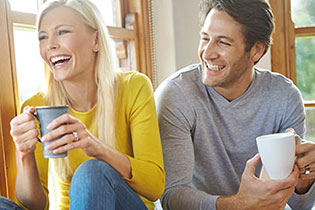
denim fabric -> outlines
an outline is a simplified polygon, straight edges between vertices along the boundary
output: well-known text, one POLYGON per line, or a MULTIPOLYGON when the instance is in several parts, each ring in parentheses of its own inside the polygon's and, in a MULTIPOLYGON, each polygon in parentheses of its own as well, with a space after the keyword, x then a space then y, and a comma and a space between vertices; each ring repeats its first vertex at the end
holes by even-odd
POLYGON ((23 209, 16 204, 10 200, 4 197, 0 196, 0 210, 21 210, 23 209))
POLYGON ((146 206, 137 194, 129 186, 117 171, 105 162, 103 161, 92 159, 81 164, 77 169, 73 176, 69 192, 70 202, 70 210, 92 210, 90 209, 101 210, 147 210, 146 206))

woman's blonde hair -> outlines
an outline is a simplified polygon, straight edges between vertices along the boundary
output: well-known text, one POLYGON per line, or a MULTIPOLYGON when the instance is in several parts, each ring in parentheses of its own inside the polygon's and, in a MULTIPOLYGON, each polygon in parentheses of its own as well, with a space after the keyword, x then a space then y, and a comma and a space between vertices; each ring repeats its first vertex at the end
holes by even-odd
MULTIPOLYGON (((84 23, 92 29, 98 32, 98 37, 99 51, 97 52, 95 68, 95 80, 97 84, 97 101, 95 121, 97 122, 98 138, 105 143, 115 148, 115 101, 117 88, 118 84, 117 79, 117 73, 113 64, 113 61, 109 43, 109 37, 106 26, 99 11, 94 4, 87 0, 54 0, 45 3, 37 19, 37 28, 39 29, 42 20, 45 15, 46 14, 53 9, 59 7, 67 7, 72 9, 77 12, 81 16, 84 23)), ((45 73, 46 79, 46 83, 45 100, 48 105, 56 106, 57 105, 70 105, 69 96, 62 83, 55 80, 54 77, 47 64, 46 65, 45 73)), ((70 180, 73 174, 73 172, 70 167, 68 158, 63 158, 59 159, 55 159, 53 163, 56 172, 61 180, 70 180)))

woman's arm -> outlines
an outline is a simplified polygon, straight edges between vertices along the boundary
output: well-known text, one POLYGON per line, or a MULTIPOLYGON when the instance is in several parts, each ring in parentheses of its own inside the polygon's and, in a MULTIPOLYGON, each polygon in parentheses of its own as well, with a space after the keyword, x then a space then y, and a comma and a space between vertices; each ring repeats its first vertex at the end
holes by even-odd
POLYGON ((34 107, 25 107, 22 114, 14 118, 11 122, 11 134, 13 138, 16 148, 16 155, 17 173, 15 189, 15 193, 18 200, 21 205, 26 208, 34 210, 39 209, 44 209, 46 202, 46 198, 40 179, 34 153, 36 148, 37 140, 38 133, 36 123, 32 113, 36 112, 34 107))

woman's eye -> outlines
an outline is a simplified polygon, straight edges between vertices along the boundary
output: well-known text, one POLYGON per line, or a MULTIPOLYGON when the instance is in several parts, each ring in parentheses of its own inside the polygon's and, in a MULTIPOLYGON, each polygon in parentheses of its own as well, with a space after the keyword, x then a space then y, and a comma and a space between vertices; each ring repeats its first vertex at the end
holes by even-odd
POLYGON ((39 36, 39 41, 46 39, 47 39, 47 36, 45 35, 41 35, 43 36, 39 36))
POLYGON ((71 31, 65 30, 59 30, 58 33, 58 35, 62 35, 70 32, 71 31))

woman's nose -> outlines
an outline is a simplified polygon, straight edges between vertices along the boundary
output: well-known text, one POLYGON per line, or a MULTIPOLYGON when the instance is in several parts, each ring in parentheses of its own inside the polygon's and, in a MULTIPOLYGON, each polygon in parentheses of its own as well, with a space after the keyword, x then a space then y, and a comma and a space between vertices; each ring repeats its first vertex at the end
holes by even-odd
POLYGON ((55 37, 52 37, 48 38, 48 40, 47 49, 52 50, 53 49, 57 49, 59 46, 59 44, 56 38, 55 37))

